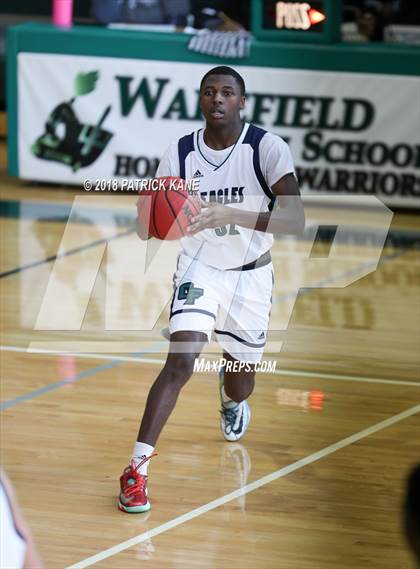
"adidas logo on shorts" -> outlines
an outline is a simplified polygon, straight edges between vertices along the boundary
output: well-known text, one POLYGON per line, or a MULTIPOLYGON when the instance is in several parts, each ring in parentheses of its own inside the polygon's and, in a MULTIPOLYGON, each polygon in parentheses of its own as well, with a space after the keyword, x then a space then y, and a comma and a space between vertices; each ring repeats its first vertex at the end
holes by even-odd
POLYGON ((199 171, 201 170, 198 170, 194 173, 193 178, 196 178, 203 177, 203 174, 199 171))
POLYGON ((258 339, 264 339, 265 337, 265 335, 264 330, 258 337, 258 339))

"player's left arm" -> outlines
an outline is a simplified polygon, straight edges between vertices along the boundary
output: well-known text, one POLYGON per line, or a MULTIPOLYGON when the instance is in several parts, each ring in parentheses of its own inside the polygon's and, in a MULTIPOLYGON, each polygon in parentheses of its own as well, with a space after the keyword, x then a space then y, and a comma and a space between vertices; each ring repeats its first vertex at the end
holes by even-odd
POLYGON ((297 181, 293 173, 288 173, 272 185, 271 189, 275 199, 274 206, 270 212, 251 212, 213 202, 201 202, 202 213, 193 219, 189 229, 192 234, 207 228, 214 228, 231 224, 270 233, 279 234, 302 235, 305 224, 304 210, 297 181))

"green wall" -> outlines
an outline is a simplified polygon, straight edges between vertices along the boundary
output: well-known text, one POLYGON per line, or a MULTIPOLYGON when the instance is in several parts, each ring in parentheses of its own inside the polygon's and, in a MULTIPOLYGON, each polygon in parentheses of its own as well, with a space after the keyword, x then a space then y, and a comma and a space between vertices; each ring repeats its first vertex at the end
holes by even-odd
POLYGON ((99 56, 204 63, 210 65, 226 64, 238 67, 242 65, 253 66, 354 72, 361 73, 416 76, 420 75, 420 47, 398 45, 394 46, 383 44, 303 44, 253 41, 250 58, 242 59, 227 59, 198 54, 187 49, 189 37, 181 33, 174 34, 115 30, 91 26, 76 26, 69 30, 62 30, 51 25, 28 23, 9 28, 7 40, 7 101, 9 140, 9 174, 18 176, 17 143, 18 122, 17 111, 17 56, 19 52, 48 53, 99 56))

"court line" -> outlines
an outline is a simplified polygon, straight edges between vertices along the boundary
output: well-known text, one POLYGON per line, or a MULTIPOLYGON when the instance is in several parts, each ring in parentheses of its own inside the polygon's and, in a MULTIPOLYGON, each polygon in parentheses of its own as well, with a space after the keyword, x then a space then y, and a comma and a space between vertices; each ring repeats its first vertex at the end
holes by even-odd
POLYGON ((44 259, 37 261, 11 269, 7 271, 0 273, 0 279, 23 271, 32 268, 63 258, 67 256, 72 255, 93 247, 97 246, 101 244, 110 242, 112 240, 129 235, 135 231, 133 228, 121 233, 119 233, 108 238, 104 238, 94 241, 82 246, 47 257, 44 259))
MULTIPOLYGON (((26 394, 11 400, 6 401, 0 404, 0 411, 14 406, 22 402, 31 400, 48 392, 68 384, 69 380, 61 380, 38 390, 35 390, 26 394)), ((406 250, 401 250, 391 254, 380 258, 378 263, 387 261, 403 255, 408 251, 406 250)), ((326 279, 325 284, 332 282, 337 278, 341 278, 345 275, 352 274, 355 270, 359 270, 363 267, 371 265, 373 263, 369 262, 357 268, 350 271, 346 271, 337 277, 326 279)), ((323 284, 322 282, 315 284, 317 286, 299 290, 299 294, 308 294, 323 284)), ((274 302, 281 302, 287 299, 290 295, 295 296, 295 293, 286 293, 277 297, 274 302)), ((86 372, 85 373, 84 377, 88 377, 97 371, 102 371, 101 367, 86 372)), ((117 360, 114 356, 110 359, 115 362, 112 366, 113 368, 124 360, 117 360)), ((132 229, 124 233, 118 234, 110 239, 113 239, 127 234, 135 230, 132 229)), ((393 380, 385 380, 380 383, 388 382, 393 380)), ((379 380, 375 380, 371 382, 376 384, 379 380)), ((75 377, 75 381, 82 378, 75 377)), ((63 253, 62 256, 64 256, 68 253, 63 253)), ((142 363, 149 363, 145 361, 142 363)))
MULTIPOLYGON (((125 232, 110 237, 91 242, 91 243, 59 254, 50 256, 38 261, 31 263, 0 273, 0 279, 41 265, 46 264, 60 258, 77 253, 84 250, 126 235, 134 232, 134 229, 130 229, 125 232)), ((395 230, 389 229, 387 236, 387 238, 394 233, 401 234, 410 234, 419 235, 420 233, 414 230, 395 230)), ((405 252, 411 249, 414 249, 418 242, 416 241, 404 250, 402 247, 402 251, 405 252)), ((385 240, 384 248, 387 246, 385 240)), ((35 202, 38 204, 43 202, 35 202)))
POLYGON ((151 538, 161 534, 202 515, 274 481, 332 454, 333 453, 414 415, 420 412, 420 405, 416 405, 400 413, 373 425, 322 449, 238 489, 208 503, 192 510, 154 528, 138 535, 67 567, 67 569, 83 569, 115 555, 151 538))
MULTIPOLYGON (((394 385, 409 386, 420 388, 420 382, 401 380, 397 380, 382 378, 374 378, 367 376, 356 376, 341 374, 335 374, 310 372, 302 370, 276 370, 265 373, 282 376, 305 377, 310 378, 343 381, 351 381, 365 383, 370 383, 394 385)), ((34 349, 30 351, 24 347, 0 345, 0 351, 34 354, 53 355, 62 355, 85 359, 95 359, 110 360, 117 363, 137 363, 163 365, 166 360, 164 359, 129 356, 113 356, 104 354, 88 353, 65 353, 49 350, 34 349)), ((61 386, 62 382, 57 382, 57 387, 61 386)), ((221 358, 213 358, 214 361, 219 361, 221 358)), ((203 358, 210 360, 204 353, 203 358)), ((63 383, 69 383, 68 379, 63 383)))
POLYGON ((7 400, 1 403, 0 404, 0 411, 3 411, 15 406, 26 401, 32 400, 51 391, 78 381, 91 376, 99 372, 111 369, 117 366, 121 362, 114 362, 110 362, 90 369, 80 373, 73 377, 58 381, 47 385, 41 388, 26 393, 13 399, 7 400))

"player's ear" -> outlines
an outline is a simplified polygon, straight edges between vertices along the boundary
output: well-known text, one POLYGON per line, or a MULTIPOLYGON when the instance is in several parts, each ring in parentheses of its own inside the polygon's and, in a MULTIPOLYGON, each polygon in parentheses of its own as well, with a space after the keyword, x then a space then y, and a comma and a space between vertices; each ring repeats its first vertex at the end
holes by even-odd
POLYGON ((241 96, 240 101, 240 105, 239 107, 241 110, 245 108, 246 99, 245 96, 241 96))

